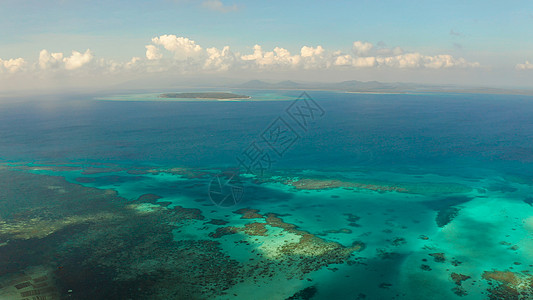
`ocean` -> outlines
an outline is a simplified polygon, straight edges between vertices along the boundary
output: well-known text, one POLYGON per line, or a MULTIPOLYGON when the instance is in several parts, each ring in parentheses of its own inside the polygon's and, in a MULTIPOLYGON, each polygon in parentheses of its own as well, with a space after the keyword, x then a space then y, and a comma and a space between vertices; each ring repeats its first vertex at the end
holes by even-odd
POLYGON ((13 99, 0 104, 0 299, 20 299, 39 294, 54 299, 529 299, 533 297, 533 100, 531 96, 477 94, 366 94, 314 91, 233 90, 253 97, 244 101, 166 101, 130 91, 119 96, 101 95, 67 95, 13 99))

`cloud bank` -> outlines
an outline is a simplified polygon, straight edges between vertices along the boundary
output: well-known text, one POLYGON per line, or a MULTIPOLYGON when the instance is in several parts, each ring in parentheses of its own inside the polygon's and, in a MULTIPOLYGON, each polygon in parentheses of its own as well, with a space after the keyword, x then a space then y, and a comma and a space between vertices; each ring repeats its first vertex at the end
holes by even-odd
POLYGON ((353 42, 351 53, 345 53, 339 50, 329 51, 320 45, 314 46, 303 46, 298 53, 292 53, 288 50, 278 46, 271 50, 266 50, 260 45, 254 45, 251 52, 247 54, 235 53, 227 45, 221 49, 213 47, 205 49, 190 39, 173 35, 163 35, 152 39, 152 43, 146 46, 146 59, 154 62, 163 60, 167 65, 170 60, 183 62, 182 67, 192 67, 192 71, 199 71, 203 69, 226 71, 231 69, 262 70, 298 70, 344 68, 348 67, 355 68, 374 68, 421 69, 472 68, 479 67, 479 63, 467 61, 463 58, 457 58, 449 54, 426 55, 416 52, 404 52, 400 47, 390 48, 377 48, 371 43, 360 41, 353 42))
MULTIPOLYGON (((268 50, 258 44, 243 53, 233 50, 230 46, 216 47, 206 47, 187 37, 168 34, 154 37, 144 47, 143 57, 135 57, 123 62, 99 57, 89 49, 83 51, 75 50, 68 54, 42 49, 34 61, 21 58, 0 59, 0 79, 17 76, 20 78, 33 76, 36 80, 51 78, 69 78, 84 77, 99 78, 104 81, 102 75, 117 80, 147 76, 151 73, 164 73, 200 76, 204 74, 246 74, 266 72, 289 72, 296 74, 314 70, 320 72, 343 72, 357 70, 393 71, 410 70, 414 72, 421 70, 467 69, 480 67, 479 63, 445 53, 433 55, 406 51, 399 47, 386 48, 384 43, 373 44, 365 41, 355 41, 347 45, 348 50, 328 49, 320 45, 304 45, 292 52, 280 46, 268 50)), ((533 69, 533 64, 527 63, 516 65, 517 70, 533 69)))

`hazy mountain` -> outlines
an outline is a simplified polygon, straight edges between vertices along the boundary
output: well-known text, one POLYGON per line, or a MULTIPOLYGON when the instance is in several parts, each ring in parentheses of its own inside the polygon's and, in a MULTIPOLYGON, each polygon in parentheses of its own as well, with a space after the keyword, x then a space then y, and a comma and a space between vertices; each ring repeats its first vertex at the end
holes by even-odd
POLYGON ((366 82, 354 80, 331 83, 309 82, 296 82, 288 80, 279 82, 272 83, 258 80, 253 80, 234 86, 235 88, 256 89, 270 89, 325 90, 351 92, 370 93, 462 93, 479 93, 502 94, 510 94, 533 95, 533 90, 504 89, 481 87, 474 87, 450 85, 436 85, 394 82, 390 83, 374 81, 370 81, 366 82))

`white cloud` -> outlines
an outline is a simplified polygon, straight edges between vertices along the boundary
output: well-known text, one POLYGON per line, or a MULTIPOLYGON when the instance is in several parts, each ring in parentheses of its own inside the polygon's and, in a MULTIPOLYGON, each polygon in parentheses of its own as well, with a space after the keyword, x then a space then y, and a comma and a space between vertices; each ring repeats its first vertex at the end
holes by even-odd
POLYGON ((531 63, 528 61, 526 61, 526 62, 522 64, 518 64, 514 67, 518 70, 533 70, 533 63, 531 63))
POLYGON ((261 46, 256 44, 253 48, 254 49, 254 53, 249 55, 245 55, 240 58, 243 60, 248 61, 262 59, 264 55, 263 54, 262 48, 261 46))
POLYGON ((215 11, 224 12, 224 13, 237 10, 238 8, 235 4, 231 5, 224 5, 224 3, 220 0, 207 0, 203 1, 202 6, 208 9, 215 11))
POLYGON ((479 63, 476 62, 472 63, 467 61, 463 58, 456 58, 448 54, 441 54, 432 56, 423 54, 416 52, 405 52, 401 47, 389 48, 385 48, 382 42, 381 48, 375 49, 373 44, 367 42, 355 41, 351 50, 355 53, 355 56, 344 54, 339 51, 333 53, 333 59, 332 61, 334 66, 350 66, 356 68, 363 68, 376 67, 380 68, 413 69, 420 68, 435 69, 454 68, 479 67, 479 63))
POLYGON ((372 50, 373 46, 372 44, 367 42, 366 42, 357 41, 353 42, 353 52, 358 56, 364 56, 368 54, 372 50))
POLYGON ((433 69, 452 68, 479 67, 479 62, 470 63, 463 58, 454 58, 453 56, 446 54, 431 56, 427 56, 416 52, 414 53, 408 53, 400 55, 385 57, 376 57, 379 66, 384 66, 394 68, 426 68, 433 69))
POLYGON ((40 51, 39 56, 39 62, 38 62, 41 69, 43 69, 58 68, 61 64, 62 66, 63 58, 63 53, 50 53, 45 49, 44 49, 40 51))
POLYGON ((140 60, 141 62, 141 58, 139 57, 132 57, 132 59, 128 62, 125 64, 126 69, 127 68, 131 68, 135 66, 140 60))
POLYGON ((57 53, 50 53, 47 49, 42 49, 39 54, 38 64, 41 70, 59 69, 63 68, 67 70, 73 70, 78 69, 91 62, 94 56, 89 48, 83 53, 76 51, 72 51, 72 55, 68 57, 64 57, 64 54, 59 52, 57 53))
POLYGON ((385 56, 377 56, 353 57, 350 55, 338 55, 336 56, 333 64, 337 66, 351 66, 357 68, 379 67, 384 68, 411 69, 420 68, 436 69, 453 68, 479 67, 479 63, 471 63, 462 58, 456 58, 450 55, 444 54, 443 55, 427 56, 416 52, 414 53, 407 53, 399 55, 385 56))
POLYGON ((204 64, 204 68, 210 70, 222 71, 226 71, 231 68, 234 64, 236 59, 235 55, 231 52, 229 46, 225 46, 222 50, 215 48, 207 48, 206 51, 208 56, 204 64))
POLYGON ((422 56, 420 53, 406 53, 406 54, 394 56, 382 57, 378 57, 378 65, 385 66, 395 68, 416 68, 423 67, 422 56))
POLYGON ((153 45, 147 45, 145 46, 146 50, 146 58, 149 60, 156 60, 162 58, 162 55, 157 47, 153 45))
POLYGON ((254 53, 249 55, 245 55, 241 56, 242 61, 246 61, 255 62, 255 64, 261 67, 274 66, 295 66, 299 64, 301 57, 298 55, 293 55, 286 49, 280 47, 276 47, 273 51, 265 52, 261 49, 263 48, 259 45, 254 45, 254 53))
POLYGON ((14 59, 4 60, 0 59, 0 72, 2 72, 4 68, 6 71, 10 73, 14 73, 20 71, 25 67, 26 63, 26 61, 22 58, 18 58, 14 59))
POLYGON ((309 69, 326 68, 331 65, 331 60, 327 52, 322 46, 318 45, 317 47, 303 46, 300 51, 301 62, 300 63, 304 69, 309 69))
POLYGON ((450 55, 437 55, 435 56, 426 56, 424 59, 424 65, 425 67, 434 69, 447 68, 458 66, 463 66, 467 65, 467 63, 463 58, 459 58, 457 59, 450 55))
POLYGON ((363 68, 372 67, 376 66, 376 61, 378 60, 374 57, 357 57, 353 59, 352 64, 354 67, 359 68, 363 68))
POLYGON ((365 68, 372 67, 376 66, 376 57, 353 57, 350 55, 340 55, 335 57, 335 59, 333 63, 335 66, 349 66, 357 68, 365 68))
POLYGON ((391 49, 389 48, 380 48, 376 50, 376 54, 379 56, 385 56, 400 55, 404 53, 404 50, 400 47, 396 47, 391 49))
MULTIPOLYGON (((163 46, 163 48, 173 53, 176 58, 185 58, 196 55, 202 52, 202 47, 198 45, 195 41, 185 37, 179 37, 175 35, 160 35, 162 36, 152 38, 152 44, 159 46, 163 46)), ((153 55, 151 59, 157 59, 161 57, 156 50, 155 46, 151 45, 146 46, 147 50, 147 59, 149 55, 153 55)))
POLYGON ((84 52, 86 53, 81 53, 77 51, 72 51, 72 56, 63 58, 64 63, 65 65, 65 69, 69 70, 73 70, 78 69, 90 62, 93 58, 93 55, 89 48, 84 52))
MULTIPOLYGON (((98 67, 105 72, 115 72, 129 70, 152 72, 174 71, 179 72, 224 71, 242 69, 296 70, 325 69, 338 67, 365 68, 381 68, 412 69, 421 68, 435 69, 477 67, 479 63, 471 63, 462 58, 458 58, 445 54, 430 56, 415 52, 404 52, 400 47, 376 49, 372 43, 358 41, 352 42, 352 50, 355 54, 346 54, 339 50, 335 51, 328 51, 320 45, 316 46, 302 46, 298 54, 293 54, 288 50, 279 46, 270 51, 264 51, 261 45, 255 45, 251 54, 234 54, 227 45, 221 49, 214 47, 204 48, 191 39, 174 35, 162 35, 151 39, 151 44, 145 46, 146 51, 144 60, 136 56, 129 62, 120 63, 99 59, 94 67, 98 67), (163 49, 175 55, 164 60, 163 49)), ((78 69, 93 60, 93 53, 89 50, 84 53, 73 51, 71 57, 66 57, 61 53, 50 53, 46 50, 42 50, 39 55, 39 65, 41 69, 53 69, 63 64, 64 69, 69 70, 78 69)), ((530 68, 526 66, 517 68, 530 68)))
MULTIPOLYGON (((51 52, 45 49, 40 51, 34 62, 28 63, 22 58, 0 60, 0 80, 14 77, 6 74, 14 73, 21 74, 22 78, 29 78, 35 73, 37 78, 44 80, 66 80, 84 82, 85 79, 115 82, 129 78, 141 78, 149 73, 174 74, 206 74, 231 71, 236 74, 249 72, 299 71, 303 74, 305 70, 327 70, 331 72, 364 69, 431 69, 436 70, 454 68, 466 68, 479 67, 478 63, 455 57, 449 54, 427 55, 416 52, 406 52, 398 47, 389 49, 383 44, 376 47, 372 43, 358 41, 351 43, 352 51, 332 50, 326 49, 320 45, 314 46, 303 46, 293 54, 288 49, 278 46, 269 51, 263 49, 262 45, 255 45, 252 51, 245 53, 232 52, 230 46, 218 47, 203 47, 191 39, 174 35, 162 35, 153 38, 150 44, 145 45, 145 57, 134 57, 123 62, 102 58, 96 59, 90 49, 84 52, 72 51, 71 55, 67 56, 60 52, 51 52)), ((533 69, 533 63, 516 64, 516 70, 533 69)))
POLYGON ((339 66, 351 66, 353 58, 349 55, 340 55, 336 57, 334 61, 334 65, 339 66))
POLYGON ((325 51, 323 47, 319 45, 315 48, 306 46, 303 46, 301 49, 301 56, 304 57, 310 57, 319 56, 323 55, 325 51))

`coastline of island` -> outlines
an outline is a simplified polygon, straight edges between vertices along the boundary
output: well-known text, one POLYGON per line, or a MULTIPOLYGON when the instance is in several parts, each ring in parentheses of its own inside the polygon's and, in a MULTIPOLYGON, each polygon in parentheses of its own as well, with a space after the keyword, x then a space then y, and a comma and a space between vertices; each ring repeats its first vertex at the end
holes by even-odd
POLYGON ((187 99, 194 99, 215 100, 234 100, 247 99, 251 99, 251 96, 235 94, 226 92, 201 92, 199 93, 164 93, 159 95, 159 98, 187 99))

